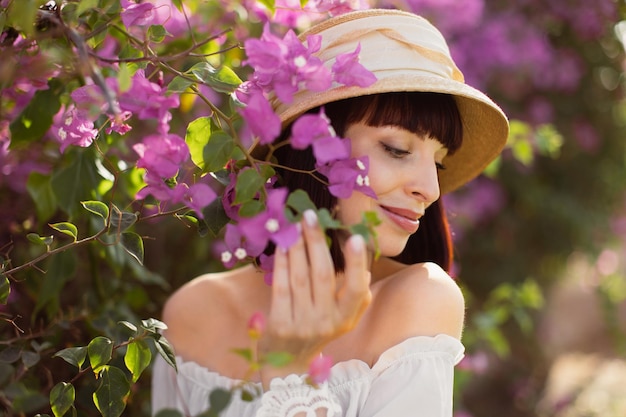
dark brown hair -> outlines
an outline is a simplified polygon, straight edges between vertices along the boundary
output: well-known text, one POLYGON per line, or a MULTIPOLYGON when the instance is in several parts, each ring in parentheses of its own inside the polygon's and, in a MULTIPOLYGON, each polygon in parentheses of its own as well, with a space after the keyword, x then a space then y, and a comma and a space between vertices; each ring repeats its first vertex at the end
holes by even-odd
MULTIPOLYGON (((462 124, 459 112, 453 97, 446 94, 422 92, 408 92, 404 93, 389 93, 357 97, 326 104, 324 110, 337 134, 342 136, 350 124, 361 122, 374 127, 381 126, 396 126, 418 134, 437 138, 452 153, 460 147, 462 140, 462 124)), ((393 259, 406 264, 411 264, 428 261, 435 262, 448 272, 452 264, 453 254, 452 242, 446 215, 440 199, 429 207, 420 222, 420 229, 410 237, 403 252, 393 259)), ((286 169, 277 169, 281 179, 280 183, 291 191, 304 189, 318 208, 326 208, 332 211, 338 200, 332 196, 324 184, 309 174, 286 169)), ((310 148, 303 150, 295 150, 287 145, 276 149, 275 154, 278 164, 299 170, 309 171, 315 169, 315 159, 310 148)), ((331 239, 331 251, 336 270, 341 271, 344 267, 344 258, 335 232, 331 231, 329 235, 331 239)), ((290 134, 289 126, 280 138, 288 138, 290 134)), ((310 112, 320 112, 318 107, 310 112)))

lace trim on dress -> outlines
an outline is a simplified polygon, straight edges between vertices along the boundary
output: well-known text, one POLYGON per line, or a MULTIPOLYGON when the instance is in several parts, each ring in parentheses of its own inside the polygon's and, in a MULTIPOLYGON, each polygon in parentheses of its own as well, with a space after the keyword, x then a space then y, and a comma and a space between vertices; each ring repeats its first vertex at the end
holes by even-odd
POLYGON ((305 377, 301 377, 294 374, 290 374, 283 379, 279 378, 274 378, 270 383, 270 389, 263 394, 261 406, 255 417, 316 417, 316 410, 326 410, 326 417, 341 416, 341 407, 329 391, 326 383, 321 384, 317 389, 306 382, 305 377))

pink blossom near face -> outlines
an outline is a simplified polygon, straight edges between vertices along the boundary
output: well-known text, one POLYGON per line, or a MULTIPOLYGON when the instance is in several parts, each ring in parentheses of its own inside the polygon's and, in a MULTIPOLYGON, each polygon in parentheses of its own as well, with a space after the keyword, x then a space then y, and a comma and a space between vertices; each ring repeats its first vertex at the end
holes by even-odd
POLYGON ((328 165, 319 168, 320 172, 327 177, 329 184, 329 192, 336 197, 345 199, 350 197, 354 191, 358 191, 370 197, 375 199, 376 195, 374 191, 370 186, 368 173, 369 169, 369 161, 367 156, 362 157, 346 159, 335 161, 328 165))
POLYGON ((239 230, 245 236, 248 241, 257 241, 265 247, 270 240, 280 248, 288 248, 294 244, 298 238, 299 234, 297 225, 289 222, 285 215, 285 204, 288 192, 287 188, 276 188, 268 191, 268 195, 266 203, 266 210, 253 217, 245 218, 242 217, 239 222, 239 230))

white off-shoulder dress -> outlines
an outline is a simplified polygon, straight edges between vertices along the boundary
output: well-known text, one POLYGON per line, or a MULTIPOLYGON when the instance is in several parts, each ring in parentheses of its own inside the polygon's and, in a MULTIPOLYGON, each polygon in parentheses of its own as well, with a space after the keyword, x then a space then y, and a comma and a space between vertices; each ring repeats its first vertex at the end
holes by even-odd
MULTIPOLYGON (((451 417, 454 367, 463 358, 464 348, 459 340, 447 335, 438 335, 433 337, 423 336, 412 337, 386 350, 372 367, 362 361, 355 359, 337 363, 332 367, 331 375, 319 396, 310 391, 302 393, 303 386, 291 388, 281 381, 274 380, 264 396, 247 403, 234 394, 231 404, 219 415, 225 417, 288 417, 306 415, 307 410, 314 416, 313 408, 321 405, 335 412, 334 416, 357 417, 398 417, 409 416, 432 417, 451 417)), ((193 362, 188 362, 177 357, 178 373, 159 356, 153 368, 152 407, 153 415, 164 409, 176 409, 187 415, 194 416, 207 409, 209 393, 216 388, 230 389, 241 382, 218 374, 193 362)), ((286 379, 288 384, 298 377, 291 376, 286 379)), ((314 390, 305 384, 304 389, 314 390)), ((260 384, 256 384, 260 392, 260 384)))

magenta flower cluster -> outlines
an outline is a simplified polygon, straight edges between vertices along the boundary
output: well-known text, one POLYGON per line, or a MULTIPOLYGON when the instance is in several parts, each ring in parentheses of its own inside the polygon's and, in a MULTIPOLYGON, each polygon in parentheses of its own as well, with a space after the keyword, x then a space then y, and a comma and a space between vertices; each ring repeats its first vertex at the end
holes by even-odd
MULTIPOLYGON (((377 77, 359 63, 360 44, 355 51, 339 55, 329 69, 315 54, 320 49, 322 40, 320 36, 310 34, 303 43, 291 29, 281 38, 271 33, 269 25, 265 25, 262 36, 258 39, 250 39, 245 42, 247 57, 246 63, 254 69, 253 76, 238 89, 237 96, 246 106, 240 112, 250 130, 263 146, 270 144, 280 135, 282 127, 281 118, 273 111, 277 103, 290 104, 298 92, 303 89, 314 92, 320 92, 339 85, 366 87, 374 83, 377 77)), ((337 136, 322 108, 319 112, 306 114, 297 119, 291 127, 290 146, 301 151, 310 147, 315 158, 317 171, 328 178, 330 192, 337 197, 346 198, 355 190, 365 193, 375 198, 375 194, 369 186, 367 158, 358 159, 350 158, 350 141, 337 136)), ((297 225, 290 222, 286 216, 285 209, 288 192, 286 188, 266 187, 265 210, 252 217, 241 217, 235 204, 233 186, 229 185, 222 200, 226 211, 237 224, 237 229, 229 226, 226 231, 225 241, 218 244, 216 249, 224 265, 228 267, 239 261, 246 260, 245 256, 257 257, 267 244, 271 243, 280 248, 288 248, 298 240, 299 232, 297 225)), ((266 281, 271 281, 271 269, 265 256, 261 266, 267 271, 266 281)), ((231 184, 236 180, 233 175, 231 184)))

